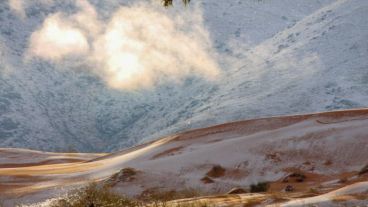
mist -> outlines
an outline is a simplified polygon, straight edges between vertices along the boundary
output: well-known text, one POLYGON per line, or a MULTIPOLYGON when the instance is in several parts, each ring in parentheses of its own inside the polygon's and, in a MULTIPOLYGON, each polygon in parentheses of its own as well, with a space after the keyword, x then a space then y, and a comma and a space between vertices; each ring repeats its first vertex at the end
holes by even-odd
POLYGON ((113 88, 126 90, 144 88, 151 88, 163 82, 181 83, 188 76, 198 76, 211 81, 216 79, 220 73, 216 53, 212 48, 211 40, 202 18, 201 8, 197 5, 173 11, 162 7, 157 1, 143 3, 139 2, 128 6, 121 6, 107 19, 101 18, 93 5, 86 0, 76 0, 75 4, 79 10, 74 14, 69 16, 61 12, 54 13, 46 17, 42 25, 33 32, 29 40, 29 48, 26 55, 26 59, 37 58, 58 64, 64 61, 78 60, 89 66, 87 70, 97 75, 109 86, 113 88))

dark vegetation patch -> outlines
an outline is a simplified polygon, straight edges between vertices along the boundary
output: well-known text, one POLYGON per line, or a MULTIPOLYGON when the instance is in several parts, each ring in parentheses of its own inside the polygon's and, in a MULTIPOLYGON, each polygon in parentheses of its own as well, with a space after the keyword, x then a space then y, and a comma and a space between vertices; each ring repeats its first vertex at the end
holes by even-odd
POLYGON ((49 207, 147 207, 145 206, 154 207, 205 207, 209 206, 205 203, 197 202, 196 201, 188 203, 173 204, 168 201, 184 198, 189 198, 196 197, 200 195, 199 191, 191 190, 191 189, 180 191, 167 191, 165 192, 157 191, 157 189, 152 189, 149 197, 145 200, 139 200, 126 197, 116 194, 107 187, 101 187, 96 184, 91 184, 83 188, 76 190, 70 192, 67 197, 53 202, 49 207))
POLYGON ((274 162, 281 162, 282 160, 281 161, 281 157, 280 153, 269 153, 265 155, 267 157, 264 159, 268 160, 272 160, 274 162))
POLYGON ((242 188, 235 188, 231 189, 231 190, 226 193, 228 194, 243 194, 248 192, 244 189, 242 188))
POLYGON ((294 187, 291 185, 287 185, 284 190, 286 191, 284 192, 293 192, 294 191, 294 187))
POLYGON ((348 178, 344 177, 343 177, 339 179, 338 183, 342 183, 341 184, 348 182, 348 178))
POLYGON ((256 184, 252 184, 250 187, 250 192, 253 193, 263 192, 267 192, 267 191, 270 186, 268 182, 260 182, 256 184))
POLYGON ((68 196, 65 198, 52 203, 49 207, 96 207, 100 206, 103 207, 107 206, 122 207, 136 207, 143 206, 142 203, 135 200, 120 196, 112 192, 108 189, 104 187, 98 187, 95 183, 88 186, 71 192, 70 192, 68 196))
POLYGON ((306 177, 304 174, 296 172, 295 172, 293 173, 292 173, 286 176, 286 177, 281 181, 285 183, 290 182, 305 182, 303 181, 307 178, 306 177))
POLYGON ((326 166, 330 166, 334 163, 330 160, 328 160, 324 162, 324 165, 326 166))
POLYGON ((219 165, 216 165, 212 167, 206 174, 208 177, 215 178, 222 177, 224 176, 226 171, 223 167, 219 165))
POLYGON ((119 172, 114 174, 106 181, 106 185, 110 187, 114 186, 115 185, 120 182, 130 182, 136 179, 136 177, 135 177, 138 173, 138 171, 136 169, 132 168, 125 168, 119 171, 119 172))
POLYGON ((358 174, 360 175, 367 174, 368 172, 368 164, 366 165, 360 170, 358 174))
POLYGON ((201 179, 202 183, 207 184, 214 183, 214 179, 213 181, 210 177, 206 176, 202 178, 201 179))
POLYGON ((145 202, 154 203, 166 202, 174 200, 189 198, 198 197, 203 195, 203 193, 202 192, 198 190, 192 189, 191 188, 178 191, 175 190, 163 191, 157 188, 150 188, 152 189, 147 189, 143 191, 139 197, 139 199, 145 202))

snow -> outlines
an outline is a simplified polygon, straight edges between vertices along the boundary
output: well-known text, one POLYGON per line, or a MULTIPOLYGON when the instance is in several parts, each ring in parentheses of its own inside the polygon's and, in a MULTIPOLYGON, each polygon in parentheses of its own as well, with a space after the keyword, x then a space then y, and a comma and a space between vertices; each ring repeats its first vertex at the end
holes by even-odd
MULTIPOLYGON (((190 15, 186 24, 198 26, 202 23, 212 39, 222 71, 222 77, 215 82, 208 82, 199 78, 191 77, 179 84, 174 83, 162 84, 150 90, 127 91, 111 89, 99 78, 84 68, 93 66, 68 61, 55 63, 39 60, 24 61, 30 36, 42 23, 47 16, 57 12, 73 14, 77 9, 73 1, 56 0, 47 5, 44 1, 25 1, 25 16, 20 17, 9 8, 8 1, 0 1, 0 147, 18 147, 51 151, 77 150, 83 152, 98 152, 113 151, 167 135, 174 134, 158 141, 128 150, 107 155, 99 154, 65 154, 9 148, 0 150, 0 164, 24 165, 29 167, 0 168, 1 185, 8 185, 23 193, 16 199, 27 202, 41 201, 52 195, 65 192, 66 188, 96 180, 103 180, 125 167, 133 167, 143 172, 133 186, 157 187, 164 184, 167 188, 188 187, 199 187, 209 191, 227 190, 235 185, 248 185, 256 182, 281 179, 286 174, 285 169, 294 167, 306 170, 303 164, 307 159, 314 165, 313 173, 334 174, 359 170, 366 161, 368 151, 366 127, 368 123, 367 110, 349 111, 337 118, 326 114, 302 115, 295 118, 274 116, 364 107, 368 106, 368 41, 368 0, 291 0, 249 1, 205 0, 191 3, 188 8, 176 7, 168 10, 169 15, 190 15), (241 174, 240 178, 216 178, 216 183, 204 187, 198 182, 215 163, 229 169, 237 168, 241 174), (274 115, 271 119, 262 119, 181 133, 176 132, 240 120, 274 115), (267 158, 267 153, 274 153, 282 160, 281 164, 267 158), (63 162, 55 165, 32 166, 43 162, 52 163, 63 162), (203 22, 193 22, 195 15, 203 16, 203 22), (77 163, 63 163, 67 158, 81 161, 77 163), (197 6, 202 9, 202 14, 193 14, 197 6), (331 167, 324 165, 325 160, 333 160, 331 167), (16 184, 27 184, 26 188, 16 188, 16 184), (154 157, 162 152, 164 156, 154 157), (30 175, 23 178, 16 175, 30 175), (165 151, 172 151, 165 156, 165 151)), ((364 192, 368 184, 364 182, 317 197, 288 202, 285 206, 319 203, 330 205, 333 196, 364 192)), ((133 5, 135 1, 116 0, 105 2, 91 1, 101 16, 101 20, 108 19, 113 11, 120 6, 133 5)), ((129 194, 138 194, 143 188, 134 188, 134 192, 129 192, 130 184, 122 184, 116 190, 129 194)), ((324 182, 329 186, 334 180, 324 182)))
MULTIPOLYGON (((351 195, 359 193, 368 193, 368 182, 359 182, 361 183, 356 183, 334 191, 322 195, 309 198, 298 199, 287 202, 280 205, 282 207, 287 207, 306 206, 310 205, 327 206, 335 206, 339 204, 333 203, 333 199, 337 196, 346 195, 351 195)), ((363 202, 365 201, 360 201, 363 202)))
POLYGON ((45 162, 52 163, 63 162, 63 160, 67 160, 64 162, 68 162, 68 160, 85 161, 93 159, 107 154, 99 153, 101 154, 95 153, 84 154, 82 153, 60 153, 44 152, 32 150, 25 149, 5 148, 0 148, 0 164, 3 166, 7 164, 13 165, 20 164, 32 164, 45 162))
MULTIPOLYGON (((77 11, 73 1, 57 0, 50 4, 46 4, 41 1, 26 2, 25 19, 10 10, 6 0, 0 2, 0 134, 2 138, 1 147, 19 147, 51 151, 64 151, 71 148, 84 152, 100 152, 111 151, 134 145, 142 141, 157 138, 188 129, 197 128, 244 119, 274 115, 301 113, 361 107, 367 106, 368 101, 367 82, 367 44, 366 37, 368 33, 367 16, 367 0, 346 1, 342 0, 314 0, 234 1, 220 0, 216 1, 208 0, 193 2, 187 9, 176 7, 168 11, 174 13, 186 13, 192 16, 197 3, 202 10, 204 25, 212 39, 224 75, 215 83, 196 78, 189 78, 181 84, 163 84, 151 90, 125 91, 113 90, 109 88, 97 77, 82 68, 88 67, 77 63, 63 62, 56 64, 39 60, 24 62, 24 54, 28 46, 30 36, 42 23, 47 16, 56 12, 71 14, 77 11)), ((102 19, 107 19, 119 5, 128 5, 126 0, 102 2, 90 1, 97 7, 102 19)))
MULTIPOLYGON (((205 128, 174 135, 132 149, 110 154, 87 162, 34 166, 22 168, 10 168, 0 169, 0 175, 3 185, 8 184, 12 189, 12 183, 25 184, 29 187, 21 188, 14 187, 15 191, 25 193, 24 197, 33 201, 40 201, 34 198, 53 188, 56 193, 58 188, 85 184, 95 180, 104 180, 126 167, 135 168, 139 172, 134 182, 120 183, 114 187, 119 192, 129 195, 138 195, 142 190, 157 187, 168 189, 193 188, 211 192, 226 191, 237 186, 245 186, 262 181, 276 181, 283 178, 288 173, 287 169, 303 169, 303 164, 306 160, 314 164, 314 169, 310 172, 333 176, 348 172, 358 171, 366 161, 368 147, 366 139, 367 133, 366 127, 368 123, 368 109, 341 111, 330 113, 276 117, 252 120, 205 128), (214 178, 215 184, 203 185, 200 180, 215 165, 220 165, 228 171, 225 177, 214 178), (278 161, 269 159, 267 155, 279 153, 278 161), (328 124, 321 124, 320 120, 341 120, 328 124), (130 191, 130 186, 144 186, 144 188, 134 188, 134 192, 130 191), (324 164, 328 159, 332 164, 327 166, 324 164), (231 172, 237 172, 237 177, 232 177, 231 172), (27 175, 26 179, 17 177, 19 175, 27 175), (25 192, 34 192, 31 195, 25 192)), ((334 192, 342 194, 359 192, 367 186, 362 184, 349 189, 334 192)), ((313 198, 310 202, 318 201, 322 198, 313 198)))
POLYGON ((326 195, 330 196, 347 195, 351 194, 364 193, 368 193, 368 182, 361 182, 359 183, 358 183, 351 185, 348 186, 337 190, 329 193, 326 195))

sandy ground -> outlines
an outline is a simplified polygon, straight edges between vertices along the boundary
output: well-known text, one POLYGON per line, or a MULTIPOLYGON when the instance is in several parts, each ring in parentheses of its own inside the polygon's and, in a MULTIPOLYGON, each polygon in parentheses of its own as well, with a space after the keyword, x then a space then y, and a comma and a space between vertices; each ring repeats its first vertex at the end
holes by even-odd
MULTIPOLYGON (((308 197, 325 194, 334 190, 368 180, 366 176, 356 176, 362 167, 367 164, 368 144, 368 109, 353 110, 291 116, 275 117, 230 123, 181 133, 154 141, 119 152, 108 154, 52 153, 18 149, 0 149, 0 197, 8 207, 16 202, 27 203, 37 202, 65 192, 70 188, 95 181, 111 181, 111 177, 124 168, 131 168, 139 172, 131 179, 118 178, 114 180, 113 191, 136 197, 149 190, 162 191, 193 189, 210 194, 222 194, 234 187, 248 188, 252 184, 263 181, 270 182, 269 194, 263 199, 257 197, 257 202, 265 202, 284 190, 287 185, 291 185, 299 197, 308 197), (305 178, 302 182, 290 179, 285 183, 285 177, 294 173, 304 174, 305 178), (212 172, 215 166, 219 166, 221 173, 212 172)), ((228 202, 245 202, 243 197, 233 196, 224 198, 215 197, 212 201, 224 199, 228 202)), ((296 196, 286 195, 278 196, 284 201, 296 196)), ((344 202, 350 197, 341 197, 335 199, 344 202)))

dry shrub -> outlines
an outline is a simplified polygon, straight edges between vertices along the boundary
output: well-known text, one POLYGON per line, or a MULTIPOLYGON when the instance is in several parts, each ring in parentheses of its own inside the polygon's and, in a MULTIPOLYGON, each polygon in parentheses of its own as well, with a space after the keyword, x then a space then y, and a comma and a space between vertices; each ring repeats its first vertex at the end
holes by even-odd
POLYGON ((196 197, 200 195, 199 191, 192 189, 188 189, 176 192, 177 191, 168 191, 166 192, 152 191, 156 193, 151 195, 147 200, 137 200, 122 196, 114 193, 110 191, 108 187, 100 187, 96 184, 93 183, 85 187, 72 191, 64 198, 54 202, 49 207, 207 207, 208 205, 202 202, 196 201, 177 203, 168 201, 179 199, 196 197))
POLYGON ((200 190, 192 189, 190 188, 178 191, 173 190, 167 191, 162 191, 152 188, 154 189, 148 189, 143 192, 140 197, 140 199, 150 203, 154 202, 156 203, 160 203, 181 199, 190 198, 202 196, 204 195, 200 190))
POLYGON ((95 184, 90 184, 89 186, 70 192, 66 198, 58 200, 49 206, 54 207, 107 207, 111 206, 116 207, 136 207, 143 206, 142 203, 116 194, 103 187, 99 187, 95 184))
POLYGON ((264 199, 255 198, 253 199, 248 199, 246 203, 242 203, 244 204, 241 206, 246 207, 251 207, 260 206, 264 200, 264 199))
MULTIPOLYGON (((175 203, 168 203, 163 206, 157 206, 159 207, 209 207, 210 205, 205 202, 197 201, 193 201, 191 202, 175 203)), ((155 207, 156 207, 156 206, 152 206, 155 207)))
POLYGON ((315 188, 311 188, 309 189, 309 193, 310 193, 314 195, 318 195, 319 193, 319 191, 315 188))

